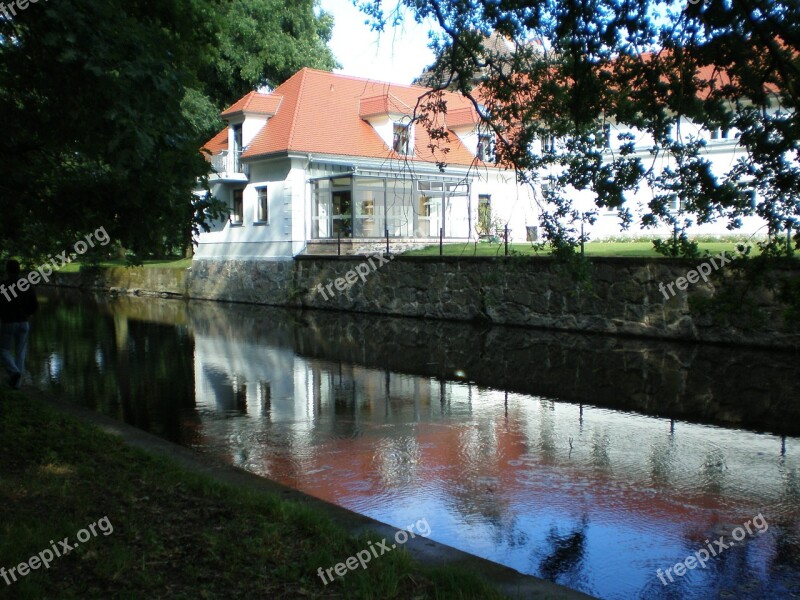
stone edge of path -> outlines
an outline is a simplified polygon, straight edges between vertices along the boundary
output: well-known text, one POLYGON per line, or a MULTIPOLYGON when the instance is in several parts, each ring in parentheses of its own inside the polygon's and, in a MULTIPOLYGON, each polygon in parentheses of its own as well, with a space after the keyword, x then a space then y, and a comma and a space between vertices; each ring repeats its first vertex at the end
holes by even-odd
MULTIPOLYGON (((70 403, 38 388, 26 387, 25 393, 38 398, 65 413, 78 418, 122 439, 127 444, 170 459, 188 471, 205 475, 217 481, 231 485, 274 494, 284 499, 305 504, 323 513, 353 535, 369 530, 388 539, 397 531, 394 527, 293 489, 272 480, 203 456, 192 450, 106 416, 70 403)), ((425 564, 457 566, 466 570, 479 573, 502 593, 512 598, 543 598, 555 600, 591 600, 593 597, 546 580, 520 573, 512 569, 426 538, 418 537, 409 540, 404 546, 414 559, 425 564)))

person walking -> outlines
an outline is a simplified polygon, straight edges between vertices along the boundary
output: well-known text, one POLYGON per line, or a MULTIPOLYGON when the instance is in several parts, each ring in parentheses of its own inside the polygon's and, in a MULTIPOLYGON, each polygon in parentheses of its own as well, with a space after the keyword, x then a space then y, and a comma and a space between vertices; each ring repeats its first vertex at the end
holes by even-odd
POLYGON ((20 287, 20 264, 15 260, 9 260, 6 264, 6 279, 0 287, 0 358, 8 373, 10 385, 16 389, 20 389, 25 369, 25 362, 27 354, 29 333, 30 329, 29 319, 38 310, 38 301, 34 291, 27 280, 20 287))

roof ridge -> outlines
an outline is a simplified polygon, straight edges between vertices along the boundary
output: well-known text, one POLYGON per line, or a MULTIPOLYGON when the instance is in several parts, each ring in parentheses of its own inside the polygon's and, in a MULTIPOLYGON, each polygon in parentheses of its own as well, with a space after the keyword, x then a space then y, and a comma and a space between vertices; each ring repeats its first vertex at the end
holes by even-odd
POLYGON ((300 85, 297 93, 296 100, 291 122, 291 128, 287 144, 287 150, 292 150, 297 125, 297 121, 303 93, 305 86, 307 73, 309 69, 307 66, 300 70, 300 85))
POLYGON ((242 107, 242 112, 249 108, 250 104, 252 103, 256 93, 256 90, 252 90, 244 97, 247 98, 243 106, 242 107))
POLYGON ((412 110, 413 110, 412 107, 400 98, 398 97, 390 91, 386 92, 387 101, 389 97, 390 97, 395 101, 396 105, 401 105, 407 109, 412 110))
POLYGON ((386 84, 392 87, 408 88, 409 89, 417 88, 425 90, 430 90, 430 87, 411 83, 411 84, 398 83, 369 77, 362 77, 318 69, 307 67, 303 67, 302 71, 307 71, 313 73, 317 73, 329 76, 346 79, 376 84, 386 84))

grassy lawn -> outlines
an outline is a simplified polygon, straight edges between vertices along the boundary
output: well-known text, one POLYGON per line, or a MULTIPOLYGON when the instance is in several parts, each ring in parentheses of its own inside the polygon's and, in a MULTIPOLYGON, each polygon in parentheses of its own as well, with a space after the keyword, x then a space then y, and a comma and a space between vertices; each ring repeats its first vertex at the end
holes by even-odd
MULTIPOLYGON (((651 241, 633 241, 631 242, 591 242, 585 245, 586 256, 609 257, 656 257, 660 256, 654 249, 651 241)), ((474 243, 460 244, 445 244, 443 248, 443 254, 449 256, 504 256, 504 244, 484 243, 477 244, 477 251, 474 243)), ((736 242, 699 242, 701 254, 706 251, 712 254, 717 254, 722 251, 736 252, 736 242)), ((548 251, 535 252, 530 243, 524 244, 509 244, 509 254, 529 256, 534 255, 544 256, 549 255, 548 251)), ((439 245, 432 245, 421 249, 407 252, 403 256, 439 256, 439 245)))
POLYGON ((78 548, 52 560, 46 570, 42 564, 14 582, 9 573, 10 586, 0 578, 0 588, 15 598, 321 598, 501 598, 475 575, 421 566, 401 548, 371 561, 366 569, 352 570, 326 587, 317 575, 317 569, 331 567, 383 538, 353 538, 324 516, 303 505, 266 494, 224 485, 180 469, 169 461, 128 446, 116 438, 56 410, 31 394, 2 390, 0 394, 0 448, 3 454, 0 475, 0 565, 7 571, 34 556, 53 548, 65 550, 59 541, 68 538, 69 546, 82 537, 78 548), (95 535, 90 536, 89 526, 95 524, 95 535))
MULTIPOLYGON (((192 258, 185 258, 179 259, 171 258, 173 259, 153 260, 144 261, 142 268, 149 268, 185 269, 191 267, 192 262, 192 258)), ((123 259, 116 259, 99 262, 97 266, 106 268, 115 267, 126 267, 128 263, 123 259)), ((71 273, 76 273, 86 264, 79 262, 72 262, 60 269, 60 272, 71 273)))

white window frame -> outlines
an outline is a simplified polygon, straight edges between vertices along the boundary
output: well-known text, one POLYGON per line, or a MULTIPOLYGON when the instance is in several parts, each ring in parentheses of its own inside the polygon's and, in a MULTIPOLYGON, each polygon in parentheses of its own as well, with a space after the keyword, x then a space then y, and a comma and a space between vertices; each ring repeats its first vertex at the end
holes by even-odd
POLYGON ((409 156, 413 154, 412 150, 411 127, 411 123, 393 122, 392 139, 392 149, 398 154, 402 156, 409 156), (401 133, 400 129, 405 131, 405 140, 404 147, 400 147, 400 140, 397 135, 401 133))
POLYGON ((231 211, 229 219, 232 226, 244 226, 244 188, 232 190, 231 211), (241 194, 239 201, 240 203, 239 209, 237 212, 237 194, 241 194))
POLYGON ((269 197, 268 186, 258 186, 256 189, 256 200, 254 224, 263 225, 268 225, 270 221, 269 218, 269 197), (264 203, 263 206, 263 215, 262 212, 262 199, 264 203))
POLYGON ((478 140, 476 150, 476 158, 486 163, 492 163, 496 162, 495 146, 496 140, 493 133, 478 130, 478 140))
POLYGON ((679 214, 681 209, 681 202, 680 198, 678 194, 671 194, 667 205, 667 209, 670 214, 679 214))

